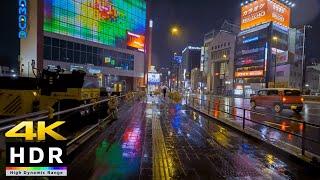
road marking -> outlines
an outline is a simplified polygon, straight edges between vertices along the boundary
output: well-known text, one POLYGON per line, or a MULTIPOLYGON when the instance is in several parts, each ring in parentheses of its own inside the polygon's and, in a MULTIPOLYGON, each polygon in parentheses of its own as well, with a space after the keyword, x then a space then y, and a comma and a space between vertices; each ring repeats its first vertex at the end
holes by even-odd
POLYGON ((173 173, 172 171, 173 161, 171 157, 167 155, 167 150, 165 145, 164 136, 162 131, 159 117, 156 110, 153 110, 152 125, 152 140, 153 160, 153 178, 154 180, 165 179, 170 179, 173 173))

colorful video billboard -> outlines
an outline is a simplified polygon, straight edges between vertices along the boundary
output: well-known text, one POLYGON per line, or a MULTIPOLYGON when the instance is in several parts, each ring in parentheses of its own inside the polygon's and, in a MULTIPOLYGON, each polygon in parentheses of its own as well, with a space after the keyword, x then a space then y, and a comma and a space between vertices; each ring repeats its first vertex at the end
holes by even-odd
POLYGON ((283 4, 282 4, 276 0, 257 0, 255 1, 241 7, 241 30, 247 29, 258 25, 261 24, 269 22, 275 22, 285 27, 289 27, 290 25, 290 19, 291 9, 283 4))
POLYGON ((138 50, 144 52, 145 42, 145 36, 136 34, 129 32, 127 32, 127 46, 129 46, 138 50))
POLYGON ((140 35, 145 35, 146 25, 146 0, 44 0, 44 31, 47 32, 55 33, 82 39, 116 47, 126 47, 127 43, 127 31, 140 35))

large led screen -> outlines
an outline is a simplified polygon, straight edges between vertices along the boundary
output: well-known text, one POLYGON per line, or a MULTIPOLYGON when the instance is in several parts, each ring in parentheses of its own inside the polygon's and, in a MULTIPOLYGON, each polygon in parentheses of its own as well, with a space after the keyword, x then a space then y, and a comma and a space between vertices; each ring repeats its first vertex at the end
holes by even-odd
POLYGON ((126 47, 127 43, 127 31, 141 35, 145 35, 146 23, 146 0, 45 0, 44 9, 44 31, 47 32, 55 33, 82 39, 116 47, 126 47))

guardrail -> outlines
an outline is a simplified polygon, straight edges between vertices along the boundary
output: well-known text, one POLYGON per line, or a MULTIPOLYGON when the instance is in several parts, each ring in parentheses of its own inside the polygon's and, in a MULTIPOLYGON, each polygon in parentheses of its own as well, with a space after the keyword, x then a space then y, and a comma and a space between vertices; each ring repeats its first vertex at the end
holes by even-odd
MULTIPOLYGON (((55 117, 59 117, 62 115, 87 109, 103 103, 109 103, 108 108, 114 109, 107 116, 102 119, 98 119, 98 122, 92 125, 84 130, 78 135, 72 138, 67 144, 68 149, 72 145, 76 144, 80 141, 85 141, 82 139, 87 139, 88 134, 95 134, 97 128, 104 124, 110 117, 115 116, 115 114, 122 103, 127 103, 143 97, 146 94, 143 92, 131 92, 124 95, 118 96, 112 96, 108 98, 95 102, 77 107, 55 112, 45 111, 36 112, 20 116, 10 118, 1 120, 0 124, 6 124, 0 128, 0 133, 10 129, 15 126, 17 122, 24 120, 33 121, 37 121, 49 119, 53 119, 55 117), (113 105, 114 107, 109 107, 113 105)), ((72 152, 75 148, 68 153, 72 152)), ((107 109, 104 110, 107 111, 107 109)))
MULTIPOLYGON (((242 129, 236 128, 243 131, 244 131, 248 128, 253 128, 248 126, 246 122, 250 122, 254 124, 266 127, 285 134, 291 135, 297 138, 301 139, 301 143, 299 145, 297 144, 287 143, 294 146, 296 146, 301 150, 300 152, 303 157, 308 153, 308 157, 315 158, 319 158, 320 152, 320 142, 318 138, 311 138, 306 136, 306 130, 308 126, 308 129, 312 128, 316 130, 320 134, 320 125, 302 121, 295 119, 274 114, 268 113, 268 114, 241 107, 234 106, 217 102, 211 99, 203 99, 195 97, 186 98, 186 104, 190 107, 211 117, 212 117, 210 113, 212 110, 221 112, 241 119, 243 124, 237 125, 242 126, 242 129), (247 117, 247 115, 251 114, 268 117, 281 118, 286 121, 297 123, 301 126, 302 130, 300 134, 294 132, 290 132, 267 124, 247 117), (220 106, 232 108, 239 110, 243 112, 239 115, 239 113, 235 114, 231 111, 221 110, 220 106), (311 142, 316 144, 316 149, 306 151, 306 142, 311 142), (207 111, 204 111, 201 109, 202 107, 207 111), (196 107, 199 106, 199 108, 196 107)), ((227 124, 226 121, 223 122, 227 124)))

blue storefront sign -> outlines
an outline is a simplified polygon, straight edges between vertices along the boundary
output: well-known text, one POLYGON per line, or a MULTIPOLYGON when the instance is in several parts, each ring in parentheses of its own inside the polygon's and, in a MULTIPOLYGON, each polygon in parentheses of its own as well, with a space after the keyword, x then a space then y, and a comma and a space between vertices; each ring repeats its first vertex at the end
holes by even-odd
POLYGON ((18 30, 19 28, 18 36, 20 39, 24 39, 27 38, 27 25, 28 21, 27 14, 27 0, 18 0, 18 30))

